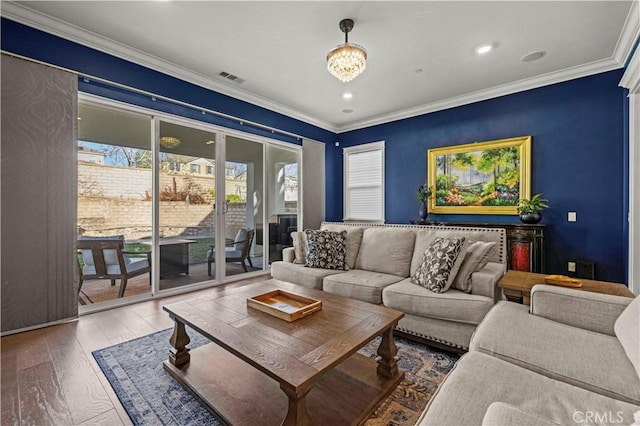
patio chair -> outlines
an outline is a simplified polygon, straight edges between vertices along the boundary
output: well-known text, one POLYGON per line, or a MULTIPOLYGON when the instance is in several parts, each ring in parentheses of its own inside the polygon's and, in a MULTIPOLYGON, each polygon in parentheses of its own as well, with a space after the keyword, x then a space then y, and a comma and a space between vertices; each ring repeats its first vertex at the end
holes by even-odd
POLYGON ((78 255, 79 284, 78 293, 81 289, 85 279, 110 279, 113 287, 117 278, 121 280, 118 297, 123 298, 128 279, 148 272, 151 278, 151 252, 128 252, 124 250, 124 235, 105 237, 96 237, 84 236, 78 238, 77 247, 82 257, 83 266, 78 255), (144 258, 130 258, 129 254, 146 254, 144 258))
MULTIPOLYGON (((240 262, 245 272, 249 272, 244 260, 246 260, 253 269, 253 265, 249 255, 255 233, 254 229, 241 228, 236 235, 233 241, 226 243, 225 252, 225 262, 240 262)), ((208 275, 211 276, 211 264, 215 262, 215 246, 211 245, 207 253, 208 269, 208 275)))

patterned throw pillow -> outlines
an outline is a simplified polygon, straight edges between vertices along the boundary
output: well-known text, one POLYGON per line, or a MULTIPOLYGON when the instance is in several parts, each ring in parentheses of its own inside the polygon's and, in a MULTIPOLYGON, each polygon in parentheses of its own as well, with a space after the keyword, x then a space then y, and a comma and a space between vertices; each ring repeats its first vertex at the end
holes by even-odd
POLYGON ((411 282, 422 286, 434 292, 439 293, 447 291, 453 282, 454 275, 459 267, 461 261, 457 262, 462 251, 465 240, 465 237, 457 237, 447 238, 437 237, 426 249, 421 263, 415 273, 411 278, 411 282))
POLYGON ((307 241, 305 232, 299 232, 295 231, 290 233, 292 240, 294 249, 295 257, 293 263, 298 264, 306 264, 307 245, 307 241))
POLYGON ((481 269, 486 265, 491 254, 492 249, 496 246, 496 242, 486 242, 479 241, 469 244, 466 255, 455 278, 451 287, 467 293, 470 293, 472 289, 471 279, 471 275, 475 272, 481 269))
POLYGON ((307 267, 342 270, 348 270, 346 263, 346 241, 347 231, 338 232, 309 230, 304 230, 307 240, 306 268, 307 267))

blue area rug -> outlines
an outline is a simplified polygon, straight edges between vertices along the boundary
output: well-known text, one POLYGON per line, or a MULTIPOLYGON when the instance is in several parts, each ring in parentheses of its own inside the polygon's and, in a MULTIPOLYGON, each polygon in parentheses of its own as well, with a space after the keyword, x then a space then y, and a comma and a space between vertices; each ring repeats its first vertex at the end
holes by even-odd
MULTIPOLYGON (((135 425, 220 425, 217 419, 164 370, 162 364, 168 357, 170 347, 169 340, 172 330, 168 329, 136 339, 93 352, 94 357, 135 425)), ((405 374, 405 378, 392 394, 385 400, 367 422, 368 426, 387 425, 414 425, 431 396, 458 360, 458 355, 433 349, 427 346, 396 337, 398 349, 398 366, 405 374)), ((187 329, 191 342, 188 346, 192 349, 207 344, 209 340, 192 330, 187 329)), ((374 358, 380 340, 376 339, 358 351, 364 355, 374 358)))

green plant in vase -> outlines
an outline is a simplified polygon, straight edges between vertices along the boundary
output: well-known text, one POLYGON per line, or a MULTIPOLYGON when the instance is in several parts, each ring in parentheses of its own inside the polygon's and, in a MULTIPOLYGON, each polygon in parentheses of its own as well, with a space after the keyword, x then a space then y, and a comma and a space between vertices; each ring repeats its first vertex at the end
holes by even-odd
POLYGON ((520 215, 520 219, 523 223, 534 224, 539 222, 542 218, 542 211, 549 207, 547 199, 543 199, 541 193, 533 195, 530 199, 520 199, 519 201, 517 210, 520 215))
POLYGON ((425 183, 419 187, 416 193, 416 199, 420 202, 419 209, 419 215, 421 220, 425 220, 428 215, 428 203, 433 194, 432 188, 425 183))

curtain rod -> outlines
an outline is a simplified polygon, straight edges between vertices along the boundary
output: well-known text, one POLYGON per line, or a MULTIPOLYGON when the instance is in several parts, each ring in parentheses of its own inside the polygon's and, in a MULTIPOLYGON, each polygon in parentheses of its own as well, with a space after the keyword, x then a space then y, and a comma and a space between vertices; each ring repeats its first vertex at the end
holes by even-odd
POLYGON ((306 137, 286 131, 274 128, 248 120, 243 119, 230 115, 171 98, 115 82, 102 78, 83 73, 67 68, 39 60, 3 50, 0 50, 1 53, 6 55, 53 68, 74 74, 84 79, 87 84, 92 80, 149 97, 153 100, 161 100, 219 117, 238 122, 241 125, 248 125, 257 129, 270 131, 272 133, 296 138, 301 141, 306 137))

